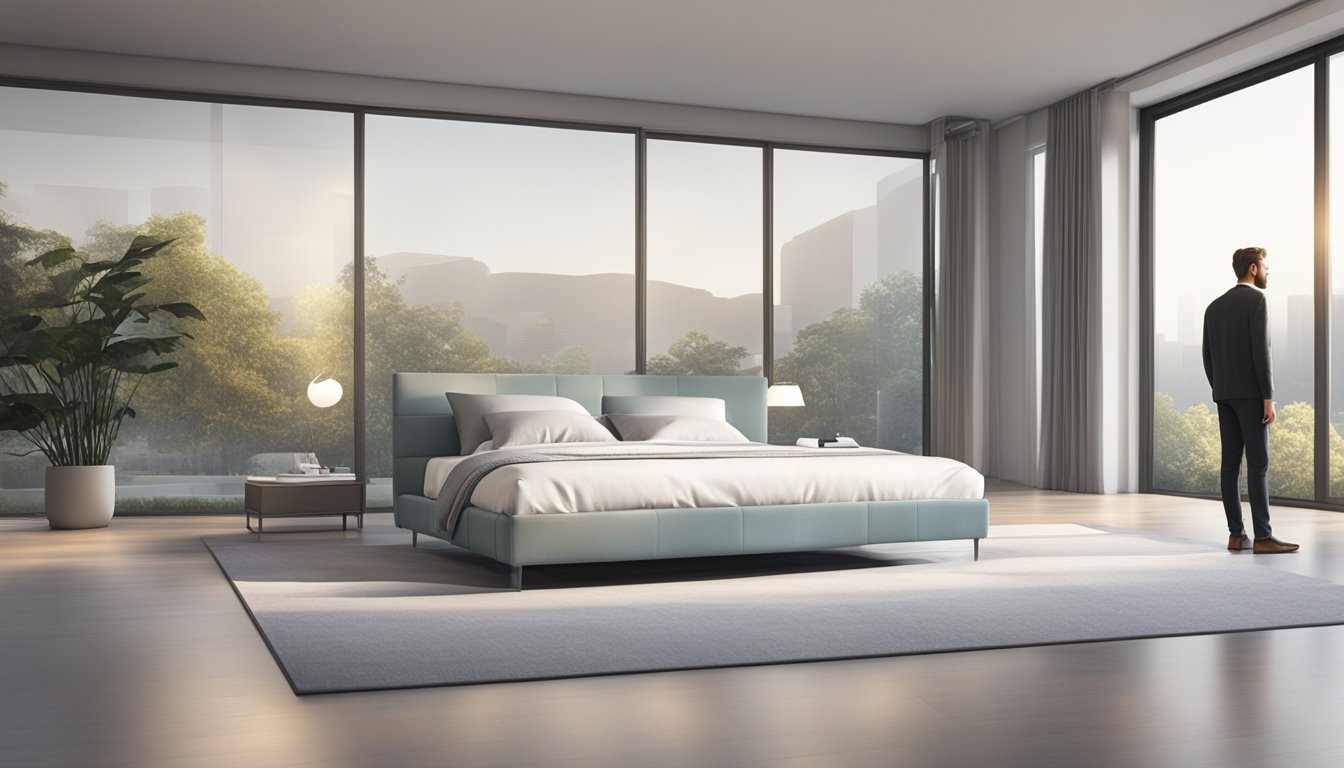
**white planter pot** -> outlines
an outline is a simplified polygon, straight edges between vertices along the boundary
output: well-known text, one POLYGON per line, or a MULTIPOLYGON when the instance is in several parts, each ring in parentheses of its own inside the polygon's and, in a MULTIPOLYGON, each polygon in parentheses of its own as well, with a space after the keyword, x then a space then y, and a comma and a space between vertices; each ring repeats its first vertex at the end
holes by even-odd
POLYGON ((115 471, 112 465, 92 466, 50 466, 46 468, 45 481, 45 510, 51 529, 79 529, 105 527, 110 523, 115 507, 115 471))

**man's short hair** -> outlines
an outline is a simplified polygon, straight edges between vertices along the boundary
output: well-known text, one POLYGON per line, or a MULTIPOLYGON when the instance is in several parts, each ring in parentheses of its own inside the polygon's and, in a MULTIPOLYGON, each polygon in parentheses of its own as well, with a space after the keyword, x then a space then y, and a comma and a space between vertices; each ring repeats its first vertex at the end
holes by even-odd
POLYGON ((1266 250, 1261 247, 1247 247, 1236 250, 1233 256, 1232 265, 1238 280, 1244 279, 1251 266, 1259 262, 1266 257, 1266 250))

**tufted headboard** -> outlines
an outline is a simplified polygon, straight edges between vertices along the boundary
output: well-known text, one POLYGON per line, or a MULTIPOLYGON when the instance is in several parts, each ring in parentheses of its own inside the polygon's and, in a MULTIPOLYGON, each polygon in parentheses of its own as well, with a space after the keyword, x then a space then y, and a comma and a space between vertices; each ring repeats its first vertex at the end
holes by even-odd
POLYGON ((753 442, 767 442, 766 378, 757 376, 558 375, 550 374, 416 373, 393 373, 393 408, 394 500, 404 493, 421 494, 426 462, 432 457, 456 455, 460 449, 456 427, 445 391, 485 394, 529 394, 558 395, 578 401, 594 415, 599 415, 603 395, 660 395, 714 397, 725 399, 727 420, 753 442))

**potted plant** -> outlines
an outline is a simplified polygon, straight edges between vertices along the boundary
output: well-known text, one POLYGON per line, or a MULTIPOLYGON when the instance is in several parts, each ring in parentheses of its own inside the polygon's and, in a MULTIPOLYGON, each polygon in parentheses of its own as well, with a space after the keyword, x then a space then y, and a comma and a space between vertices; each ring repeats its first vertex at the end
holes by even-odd
POLYGON ((0 318, 0 432, 14 431, 34 447, 26 453, 42 452, 52 465, 46 469, 45 508, 51 528, 99 528, 109 524, 115 505, 114 469, 107 462, 123 419, 136 416, 130 405, 142 377, 176 368, 177 364, 165 358, 191 336, 175 328, 176 318, 206 319, 194 305, 183 302, 151 304, 142 290, 152 279, 136 268, 164 251, 173 241, 138 236, 120 258, 95 262, 67 245, 45 253, 26 263, 34 288, 18 295, 17 312, 0 318))

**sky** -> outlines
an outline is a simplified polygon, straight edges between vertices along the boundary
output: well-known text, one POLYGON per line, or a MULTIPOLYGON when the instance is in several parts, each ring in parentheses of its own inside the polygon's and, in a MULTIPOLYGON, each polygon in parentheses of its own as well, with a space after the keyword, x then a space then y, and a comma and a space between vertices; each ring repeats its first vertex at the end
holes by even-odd
MULTIPOLYGON (((1230 257, 1239 247, 1260 246, 1268 250, 1270 308, 1282 312, 1288 296, 1313 293, 1313 78, 1310 66, 1158 120, 1155 128, 1154 200, 1154 330, 1171 340, 1177 337, 1182 312, 1198 311, 1235 283, 1230 257)), ((1343 284, 1344 270, 1336 270, 1336 291, 1343 284)), ((1330 218, 1339 221, 1339 205, 1330 218)), ((1343 222, 1333 230, 1344 232, 1343 222)))
MULTIPOLYGON (((353 215, 353 117, 344 113, 149 99, 0 87, 0 180, 9 186, 9 199, 0 203, 30 224, 60 227, 83 218, 59 215, 32 202, 36 184, 127 191, 124 223, 140 223, 154 210, 151 189, 199 189, 197 208, 210 209, 211 190, 223 190, 223 203, 201 214, 223 213, 224 223, 210 222, 231 261, 263 281, 271 296, 293 295, 307 283, 330 281, 350 258, 353 215)), ((366 120, 366 252, 375 255, 407 251, 469 257, 486 262, 495 272, 530 271, 570 274, 632 272, 635 247, 635 136, 627 133, 371 115, 366 120)), ((650 278, 703 288, 726 297, 761 292, 762 152, 761 148, 652 140, 648 146, 648 246, 650 278)), ((878 179, 921 163, 912 159, 781 150, 776 153, 775 251, 794 236, 845 212, 875 204, 878 179)), ((74 192, 66 207, 92 206, 74 192)), ((67 232, 78 243, 83 233, 67 232)))

